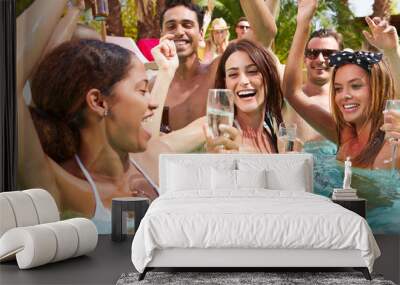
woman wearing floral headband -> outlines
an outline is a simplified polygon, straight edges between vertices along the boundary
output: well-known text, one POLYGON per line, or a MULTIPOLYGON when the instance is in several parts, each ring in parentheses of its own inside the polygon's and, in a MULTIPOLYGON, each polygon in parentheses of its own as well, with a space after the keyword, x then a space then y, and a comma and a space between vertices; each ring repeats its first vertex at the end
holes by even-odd
MULTIPOLYGON (((338 144, 337 160, 343 161, 350 156, 354 166, 365 168, 390 168, 391 164, 384 163, 391 154, 389 141, 385 141, 385 132, 387 125, 380 129, 384 123, 383 112, 386 100, 395 99, 396 95, 394 78, 400 77, 400 72, 397 66, 400 59, 398 40, 395 28, 390 26, 386 21, 366 19, 372 34, 365 32, 366 38, 373 44, 383 50, 389 64, 382 60, 382 55, 378 53, 345 51, 336 53, 330 57, 331 64, 334 68, 331 87, 331 108, 334 116, 319 106, 312 104, 307 96, 296 91, 301 84, 297 70, 301 68, 301 64, 311 21, 317 6, 317 0, 298 0, 297 27, 285 70, 284 82, 291 82, 283 86, 285 97, 300 115, 319 132, 330 140, 338 144)), ((399 122, 390 124, 392 129, 400 128, 399 122)), ((396 165, 400 169, 400 152, 396 158, 396 165)))

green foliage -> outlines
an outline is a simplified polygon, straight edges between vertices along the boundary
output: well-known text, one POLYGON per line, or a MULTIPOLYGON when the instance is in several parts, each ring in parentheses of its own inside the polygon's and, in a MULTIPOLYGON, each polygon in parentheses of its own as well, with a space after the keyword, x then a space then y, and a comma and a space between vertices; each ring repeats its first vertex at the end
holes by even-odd
MULTIPOLYGON (((126 0, 125 5, 121 7, 121 19, 124 30, 124 37, 130 37, 136 39, 138 34, 137 23, 137 17, 135 0, 126 0)), ((101 21, 97 21, 93 19, 92 13, 90 8, 86 8, 85 12, 81 17, 80 21, 89 26, 93 28, 101 35, 101 25, 102 25, 101 21)))
POLYGON ((16 3, 16 15, 17 17, 35 1, 33 0, 17 0, 16 3))
POLYGON ((295 5, 294 1, 288 1, 282 0, 281 3, 279 16, 276 22, 277 24, 278 32, 274 44, 274 51, 278 57, 281 62, 285 62, 286 58, 287 58, 292 41, 295 32, 296 26, 297 5, 295 5))
MULTIPOLYGON (((343 35, 344 46, 351 48, 355 50, 360 49, 364 38, 361 32, 365 28, 364 23, 356 20, 354 15, 346 4, 344 4, 342 0, 326 0, 320 2, 320 6, 318 10, 321 11, 331 11, 332 14, 330 26, 322 26, 326 28, 332 27, 334 28, 343 35)), ((319 15, 322 13, 319 11, 319 15)))
MULTIPOLYGON (((231 38, 236 38, 235 31, 235 25, 238 19, 244 15, 238 0, 215 0, 215 7, 213 13, 212 18, 223 18, 227 22, 230 27, 230 32, 231 38)), ((196 3, 203 7, 207 7, 207 0, 197 0, 196 3)))
POLYGON ((126 6, 122 7, 121 12, 121 16, 122 24, 124 28, 124 36, 126 37, 130 37, 134 39, 136 39, 138 34, 137 24, 137 20, 136 5, 134 0, 127 0, 126 2, 126 6))
POLYGON ((395 15, 400 14, 400 0, 391 0, 390 9, 391 15, 395 15))
MULTIPOLYGON (((312 30, 323 28, 332 28, 343 34, 344 46, 355 50, 360 49, 363 39, 361 32, 364 26, 361 22, 356 21, 353 14, 343 0, 320 0, 318 8, 312 23, 312 30)), ((281 62, 285 62, 290 48, 296 27, 297 6, 294 0, 281 0, 280 13, 277 22, 278 33, 275 40, 274 50, 281 62)))
POLYGON ((97 21, 93 19, 92 12, 90 8, 87 8, 84 13, 80 18, 80 22, 93 28, 101 35, 101 25, 102 25, 100 21, 97 21))

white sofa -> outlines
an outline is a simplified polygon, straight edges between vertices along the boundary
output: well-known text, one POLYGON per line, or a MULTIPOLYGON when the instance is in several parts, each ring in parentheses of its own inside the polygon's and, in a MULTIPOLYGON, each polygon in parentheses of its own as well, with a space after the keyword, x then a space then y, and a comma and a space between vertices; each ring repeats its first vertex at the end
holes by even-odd
POLYGON ((96 228, 92 221, 84 218, 77 218, 61 221, 59 221, 59 211, 53 198, 47 191, 40 189, 28 189, 30 190, 5 192, 0 193, 0 262, 16 259, 20 269, 26 269, 69 258, 83 255, 95 249, 98 237, 96 228))

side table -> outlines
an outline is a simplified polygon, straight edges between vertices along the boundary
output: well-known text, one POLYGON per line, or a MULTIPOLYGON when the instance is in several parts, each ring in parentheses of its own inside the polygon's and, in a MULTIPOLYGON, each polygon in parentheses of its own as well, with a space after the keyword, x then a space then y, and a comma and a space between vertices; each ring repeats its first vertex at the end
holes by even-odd
POLYGON ((358 198, 356 199, 346 200, 342 200, 332 199, 333 202, 338 204, 345 208, 354 212, 361 216, 361 217, 366 218, 366 203, 367 203, 366 199, 358 198))
POLYGON ((150 201, 148 198, 138 197, 122 197, 118 198, 112 198, 112 233, 111 237, 113 241, 122 241, 126 239, 128 232, 128 222, 129 220, 128 215, 133 212, 134 218, 134 229, 136 233, 136 231, 149 206, 150 201))

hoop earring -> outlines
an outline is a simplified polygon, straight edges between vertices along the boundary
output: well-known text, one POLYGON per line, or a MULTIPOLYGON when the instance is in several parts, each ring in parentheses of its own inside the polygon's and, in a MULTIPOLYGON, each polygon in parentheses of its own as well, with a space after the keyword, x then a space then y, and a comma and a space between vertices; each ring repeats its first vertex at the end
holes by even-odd
POLYGON ((109 115, 108 110, 109 109, 105 109, 103 115, 103 117, 107 117, 109 115))

